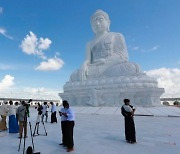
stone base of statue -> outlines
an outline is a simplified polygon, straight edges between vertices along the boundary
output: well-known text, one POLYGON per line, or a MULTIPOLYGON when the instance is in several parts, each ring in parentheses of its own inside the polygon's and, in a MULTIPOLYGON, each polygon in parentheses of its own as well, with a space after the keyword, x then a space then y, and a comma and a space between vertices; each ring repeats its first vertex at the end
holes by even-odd
MULTIPOLYGON (((154 79, 149 77, 144 73, 140 73, 138 68, 135 64, 127 62, 129 63, 121 63, 122 66, 117 67, 119 71, 115 71, 115 69, 111 69, 107 72, 101 73, 101 77, 98 79, 90 76, 88 80, 80 81, 68 81, 64 86, 64 93, 60 93, 59 95, 63 100, 67 100, 72 106, 119 106, 123 104, 123 100, 126 98, 130 99, 133 105, 144 106, 155 106, 160 105, 160 97, 165 89, 157 87, 157 81, 154 79), (113 76, 111 76, 114 71, 117 75, 113 74, 113 76), (126 67, 130 65, 132 67, 126 67)), ((96 73, 98 72, 93 72, 96 73)))

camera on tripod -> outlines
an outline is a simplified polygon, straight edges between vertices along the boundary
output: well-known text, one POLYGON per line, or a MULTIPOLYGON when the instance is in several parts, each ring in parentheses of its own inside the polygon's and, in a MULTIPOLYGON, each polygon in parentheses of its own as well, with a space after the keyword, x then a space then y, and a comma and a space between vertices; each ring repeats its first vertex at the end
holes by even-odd
POLYGON ((33 137, 36 136, 40 135, 47 136, 47 134, 45 126, 43 120, 42 123, 44 128, 45 134, 39 134, 39 130, 40 120, 42 113, 43 108, 42 106, 38 101, 38 106, 34 108, 37 109, 38 113, 36 123, 34 130, 33 137))

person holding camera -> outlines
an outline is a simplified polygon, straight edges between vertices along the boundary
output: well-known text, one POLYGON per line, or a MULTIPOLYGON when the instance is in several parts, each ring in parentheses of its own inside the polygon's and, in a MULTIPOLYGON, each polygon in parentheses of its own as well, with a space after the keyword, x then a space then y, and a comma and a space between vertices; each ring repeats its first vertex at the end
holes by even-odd
POLYGON ((41 119, 42 117, 42 122, 44 122, 44 115, 46 117, 45 122, 47 122, 48 117, 48 113, 47 108, 49 108, 49 105, 48 107, 47 102, 44 102, 43 106, 42 104, 42 115, 41 119))
POLYGON ((40 122, 40 116, 41 118, 42 110, 43 108, 39 102, 38 101, 38 106, 34 108, 37 109, 38 113, 37 117, 36 124, 40 122))
POLYGON ((62 128, 66 131, 63 132, 63 140, 64 138, 63 145, 65 145, 67 148, 67 152, 71 152, 74 151, 74 146, 73 133, 73 129, 75 124, 74 120, 75 122, 75 115, 73 111, 70 107, 68 102, 65 100, 63 100, 63 102, 64 112, 59 111, 60 116, 64 116, 66 119, 65 123, 63 125, 64 128, 62 128))
POLYGON ((66 135, 66 125, 67 117, 62 113, 66 113, 66 109, 63 107, 62 107, 59 112, 59 114, 61 118, 61 124, 62 138, 62 143, 58 144, 60 145, 67 146, 66 143, 67 143, 66 139, 67 139, 65 135, 66 135))
POLYGON ((33 136, 35 136, 36 131, 38 136, 39 134, 39 128, 40 118, 42 114, 42 110, 43 108, 40 104, 38 101, 38 106, 34 108, 37 109, 38 113, 35 126, 33 136))
POLYGON ((135 108, 131 105, 130 104, 130 100, 128 99, 124 99, 124 104, 121 108, 121 112, 124 117, 125 121, 125 137, 127 142, 132 144, 135 143, 136 143, 136 136, 135 131, 134 116, 135 108))

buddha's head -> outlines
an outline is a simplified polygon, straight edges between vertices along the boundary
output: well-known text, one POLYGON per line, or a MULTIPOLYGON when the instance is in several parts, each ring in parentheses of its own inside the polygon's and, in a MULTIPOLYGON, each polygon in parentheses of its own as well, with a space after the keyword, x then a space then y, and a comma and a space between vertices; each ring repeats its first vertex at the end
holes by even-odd
POLYGON ((110 22, 109 17, 107 13, 101 10, 98 10, 92 15, 91 20, 91 25, 93 30, 95 34, 101 34, 105 32, 109 32, 110 22))

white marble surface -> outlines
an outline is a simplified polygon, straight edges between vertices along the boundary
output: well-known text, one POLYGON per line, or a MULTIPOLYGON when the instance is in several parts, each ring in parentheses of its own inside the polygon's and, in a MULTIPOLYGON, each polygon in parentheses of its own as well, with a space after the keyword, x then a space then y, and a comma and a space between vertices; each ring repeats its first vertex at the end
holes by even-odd
MULTIPOLYGON (((135 119, 136 130, 137 144, 129 144, 125 142, 124 131, 124 120, 123 116, 119 115, 120 110, 116 106, 117 111, 115 113, 117 114, 104 114, 78 113, 85 110, 89 112, 100 107, 75 107, 77 108, 72 107, 76 113, 76 123, 74 129, 74 135, 75 151, 71 154, 131 154, 129 153, 138 154, 178 154, 180 147, 180 118, 165 117, 159 117, 135 116, 134 121, 135 119)), ((50 112, 49 115, 48 123, 45 123, 48 135, 46 136, 38 136, 34 137, 35 152, 41 152, 41 154, 63 154, 67 153, 65 148, 59 145, 61 140, 60 117, 58 120, 58 124, 50 124, 50 112)), ((23 140, 22 140, 20 152, 18 152, 18 145, 19 143, 18 134, 10 134, 6 131, 4 132, 0 132, 0 153, 5 154, 23 154, 23 140)), ((34 129, 37 113, 36 109, 30 109, 30 118, 28 118, 32 125, 33 131, 34 129)), ((28 127, 28 138, 26 138, 26 147, 32 145, 31 140, 29 126, 28 127)), ((40 123, 39 133, 44 133, 42 126, 40 123)), ((175 111, 170 108, 165 108, 171 112, 175 111)), ((108 113, 105 109, 108 107, 104 107, 104 113, 108 113)), ((160 111, 163 111, 164 109, 159 108, 160 111)))

